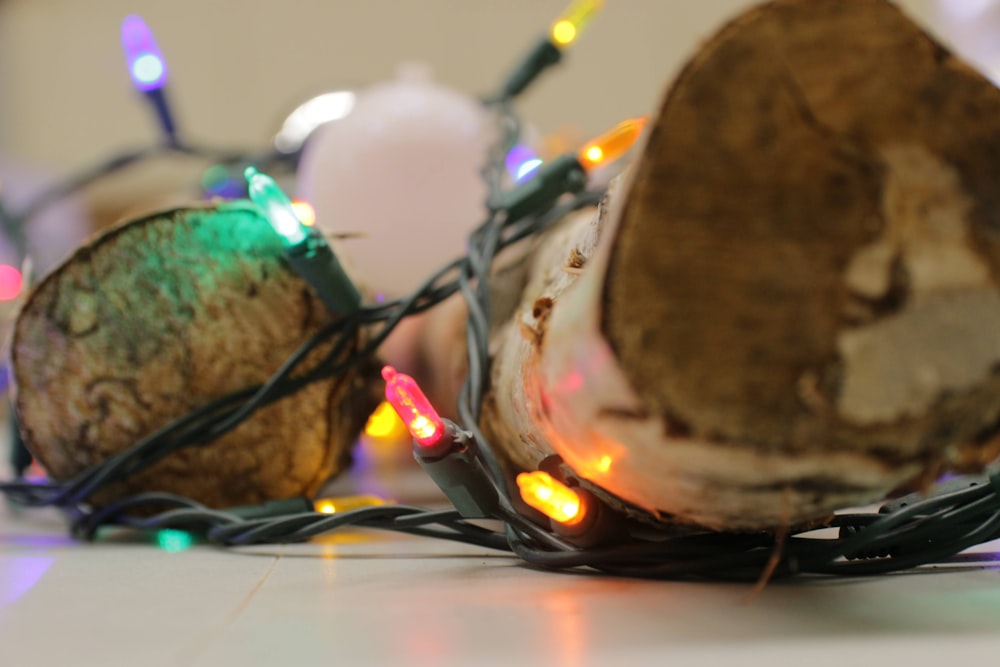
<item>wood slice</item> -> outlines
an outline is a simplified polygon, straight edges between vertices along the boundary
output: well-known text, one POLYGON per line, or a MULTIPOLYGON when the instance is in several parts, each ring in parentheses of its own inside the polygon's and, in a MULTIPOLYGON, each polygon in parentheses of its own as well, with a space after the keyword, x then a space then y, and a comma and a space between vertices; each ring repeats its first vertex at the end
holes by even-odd
POLYGON ((996 385, 980 405, 984 418, 965 419, 961 405, 996 381, 992 366, 1000 361, 999 308, 996 273, 1000 262, 1000 190, 995 176, 1000 165, 1000 94, 987 80, 956 59, 889 4, 876 0, 788 0, 769 3, 737 20, 709 42, 678 79, 658 115, 626 205, 606 284, 606 331, 630 381, 644 388, 650 410, 670 417, 681 431, 721 439, 738 438, 763 449, 876 448, 890 461, 920 456, 971 437, 997 414, 996 385))
MULTIPOLYGON (((16 321, 12 347, 15 405, 26 444, 54 479, 66 479, 120 451, 174 419, 227 394, 263 383, 297 347, 333 319, 313 291, 284 263, 280 241, 254 207, 238 202, 208 207, 171 210, 130 222, 103 234, 81 249, 34 288, 16 321)), ((343 377, 315 383, 258 411, 235 430, 208 445, 183 449, 99 495, 98 504, 137 491, 157 490, 178 493, 213 506, 226 507, 315 492, 323 482, 346 466, 350 447, 379 398, 379 377, 375 364, 368 362, 343 377)), ((314 360, 328 348, 313 353, 314 360)))
POLYGON ((496 333, 493 391, 485 408, 484 425, 517 467, 530 467, 554 451, 611 503, 658 519, 722 529, 755 530, 813 521, 836 509, 879 499, 899 485, 926 479, 962 454, 998 451, 983 445, 999 430, 1000 398, 1000 91, 916 26, 891 4, 878 0, 776 0, 753 8, 709 40, 681 73, 652 117, 641 155, 600 216, 569 222, 537 250, 533 270, 515 319, 496 333))

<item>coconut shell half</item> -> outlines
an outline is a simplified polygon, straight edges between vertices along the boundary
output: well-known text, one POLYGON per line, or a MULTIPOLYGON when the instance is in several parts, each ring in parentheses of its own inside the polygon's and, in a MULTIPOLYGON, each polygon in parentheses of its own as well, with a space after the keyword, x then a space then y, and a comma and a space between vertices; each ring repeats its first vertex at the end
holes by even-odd
MULTIPOLYGON (((95 238, 39 283, 28 297, 15 325, 11 351, 16 408, 26 445, 54 479, 66 479, 124 449, 177 418, 222 396, 264 383, 291 353, 333 318, 310 287, 284 262, 281 241, 253 206, 245 203, 225 203, 212 206, 173 210, 130 221, 95 238)), ((220 508, 297 495, 312 495, 328 478, 346 467, 350 448, 378 400, 380 383, 376 364, 368 360, 342 376, 317 382, 258 410, 235 429, 208 444, 178 450, 152 466, 102 491, 93 499, 99 504, 134 492, 155 490, 177 493, 220 508)), ((329 348, 315 350, 309 361, 317 361, 329 348)), ((347 347, 353 352, 362 344, 360 338, 347 347)))

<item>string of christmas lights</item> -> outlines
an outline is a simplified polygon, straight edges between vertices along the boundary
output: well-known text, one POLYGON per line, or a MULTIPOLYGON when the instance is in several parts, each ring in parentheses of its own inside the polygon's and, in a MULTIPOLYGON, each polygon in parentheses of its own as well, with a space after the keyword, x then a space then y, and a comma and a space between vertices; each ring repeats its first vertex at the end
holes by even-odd
POLYGON ((109 174, 165 152, 181 152, 246 166, 247 192, 286 242, 287 260, 340 318, 302 344, 265 383, 221 398, 162 427, 119 454, 67 481, 17 480, 0 484, 0 491, 20 506, 56 506, 67 514, 74 536, 93 539, 105 525, 141 530, 185 531, 222 546, 299 541, 349 526, 394 531, 508 551, 532 565, 555 570, 584 569, 629 577, 756 579, 770 566, 777 576, 807 573, 835 575, 877 574, 944 560, 968 547, 1000 537, 1000 469, 980 477, 960 478, 926 496, 916 495, 886 503, 880 511, 838 515, 819 529, 788 534, 734 534, 641 525, 609 508, 590 493, 556 460, 545 461, 539 470, 510 473, 478 426, 489 375, 490 274, 497 253, 552 226, 571 211, 598 203, 604 192, 588 190, 588 173, 625 155, 640 135, 645 119, 630 119, 573 153, 536 166, 531 177, 506 188, 505 163, 520 138, 520 124, 512 102, 540 73, 559 60, 602 3, 592 0, 574 2, 486 105, 495 114, 500 136, 481 173, 488 189, 488 216, 469 234, 469 253, 446 264, 406 298, 366 305, 322 237, 308 226, 275 182, 262 172, 269 160, 188 147, 179 137, 164 95, 167 69, 150 30, 135 16, 123 24, 123 43, 134 83, 152 102, 165 137, 165 144, 113 158, 43 194, 19 214, 4 214, 4 225, 22 225, 50 203, 109 174), (413 379, 386 366, 386 397, 412 433, 415 458, 451 501, 453 509, 437 510, 391 504, 374 497, 290 498, 246 507, 214 509, 176 495, 154 492, 138 494, 99 508, 89 502, 94 493, 184 448, 204 446, 237 426, 259 408, 368 359, 404 318, 427 310, 457 292, 467 301, 468 372, 460 392, 457 424, 441 418, 413 379), (362 327, 371 331, 362 348, 351 348, 362 327), (325 357, 308 364, 313 349, 328 347, 325 357), (499 519, 502 529, 485 528, 478 519, 499 519))

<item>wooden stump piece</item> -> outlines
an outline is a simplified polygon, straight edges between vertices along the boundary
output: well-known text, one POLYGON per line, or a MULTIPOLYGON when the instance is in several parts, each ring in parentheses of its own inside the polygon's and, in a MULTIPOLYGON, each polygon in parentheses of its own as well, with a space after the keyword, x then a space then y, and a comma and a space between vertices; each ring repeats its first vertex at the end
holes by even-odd
MULTIPOLYGON (((956 412, 938 404, 987 383, 1000 356, 1000 302, 996 287, 1000 233, 1000 94, 990 83, 958 61, 888 4, 877 0, 772 2, 735 21, 706 46, 676 81, 654 125, 625 209, 606 284, 606 331, 630 381, 642 388, 649 409, 672 418, 679 428, 702 437, 736 439, 764 448, 869 447, 875 431, 887 431, 886 456, 892 459, 923 454, 969 437, 986 425, 982 418, 954 430, 956 412)), ((996 415, 996 396, 982 404, 986 415, 996 415)))
MULTIPOLYGON (((125 224, 96 238, 40 283, 29 296, 15 326, 12 355, 17 410, 26 444, 55 479, 65 479, 125 448, 174 419, 217 398, 265 381, 294 350, 332 319, 312 290, 285 265, 279 240, 253 206, 235 203, 160 213, 125 224)), ((100 503, 137 491, 168 490, 220 508, 315 492, 328 477, 344 468, 351 445, 378 399, 378 373, 370 362, 341 378, 319 382, 261 409, 233 431, 207 446, 183 449, 99 495, 100 503)), ((327 347, 312 354, 315 360, 327 347)))
POLYGON ((755 530, 815 520, 840 507, 877 500, 897 486, 930 476, 964 448, 973 453, 997 431, 1000 401, 1000 91, 929 37, 892 5, 880 0, 775 0, 748 11, 707 42, 674 82, 651 121, 640 157, 599 218, 569 223, 541 247, 515 322, 497 333, 494 383, 484 421, 518 467, 530 467, 553 450, 612 502, 664 520, 719 528, 755 530), (586 259, 581 277, 557 275, 573 252, 586 259))

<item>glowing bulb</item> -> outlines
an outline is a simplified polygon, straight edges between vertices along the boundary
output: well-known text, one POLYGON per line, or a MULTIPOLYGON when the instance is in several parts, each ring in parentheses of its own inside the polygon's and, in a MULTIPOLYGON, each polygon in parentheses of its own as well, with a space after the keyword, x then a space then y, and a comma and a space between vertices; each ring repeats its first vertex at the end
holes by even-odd
POLYGON ((516 479, 522 498, 526 504, 538 510, 553 520, 568 526, 579 524, 583 520, 585 513, 585 507, 577 493, 548 474, 541 471, 519 473, 516 479))
POLYGON ((587 143, 578 153, 577 158, 583 167, 587 170, 618 159, 627 153, 640 136, 648 117, 628 119, 620 123, 610 131, 587 143))
POLYGON ((424 415, 417 415, 410 423, 409 427, 414 436, 420 439, 424 439, 434 437, 437 433, 437 425, 430 419, 424 415))
POLYGON ((316 212, 312 205, 307 202, 300 200, 294 200, 292 203, 292 207, 295 214, 303 226, 311 227, 314 226, 316 221, 316 212))
POLYGON ((192 535, 184 531, 169 529, 164 529, 156 532, 156 541, 158 546, 165 551, 171 553, 175 553, 186 550, 192 546, 194 542, 192 535))
POLYGON ((577 34, 577 29, 569 20, 559 20, 553 25, 551 34, 554 42, 559 45, 568 45, 574 40, 577 34))
POLYGON ((130 15, 123 20, 121 32, 121 41, 132 80, 139 90, 146 92, 163 88, 167 80, 167 70, 165 62, 152 32, 140 16, 130 15))
POLYGON ((335 514, 337 511, 336 503, 331 499, 320 499, 314 502, 314 510, 319 513, 330 514, 335 514))
POLYGON ((432 447, 440 442, 445 432, 445 425, 413 378, 398 372, 391 366, 385 366, 382 370, 382 375, 386 382, 385 396, 387 401, 391 404, 408 429, 412 437, 420 444, 427 447, 432 447))
POLYGON ((520 183, 529 180, 534 174, 543 161, 538 156, 530 147, 520 144, 518 144, 511 149, 505 158, 505 165, 508 173, 516 183, 520 183))
POLYGON ((164 66, 161 59, 151 54, 144 54, 135 61, 132 66, 132 72, 135 79, 146 84, 152 84, 160 80, 164 72, 164 66))
POLYGON ((307 229, 298 218, 292 203, 273 179, 265 174, 259 172, 253 167, 247 167, 244 174, 248 184, 248 191, 250 199, 262 209, 267 219, 276 232, 282 237, 289 246, 294 246, 300 244, 308 238, 307 229))
POLYGON ((505 157, 505 166, 508 173, 511 177, 516 179, 516 175, 525 163, 538 158, 537 154, 529 147, 523 144, 517 144, 509 151, 505 157))
POLYGON ((574 0, 555 21, 552 25, 550 35, 552 42, 559 47, 568 46, 574 42, 586 26, 602 7, 604 3, 603 0, 574 0))
POLYGON ((362 495, 348 496, 318 499, 314 501, 314 510, 319 513, 330 514, 341 513, 366 507, 381 506, 390 502, 378 496, 364 494, 362 495))
POLYGON ((521 183, 531 179, 543 162, 540 158, 536 158, 527 161, 520 166, 514 175, 514 179, 516 183, 521 183))
POLYGON ((365 434, 373 438, 388 438, 396 435, 401 427, 405 428, 391 404, 384 400, 370 416, 365 428, 365 434))
POLYGON ((21 292, 23 285, 23 280, 21 272, 15 267, 8 265, 0 265, 0 302, 15 300, 21 292))

